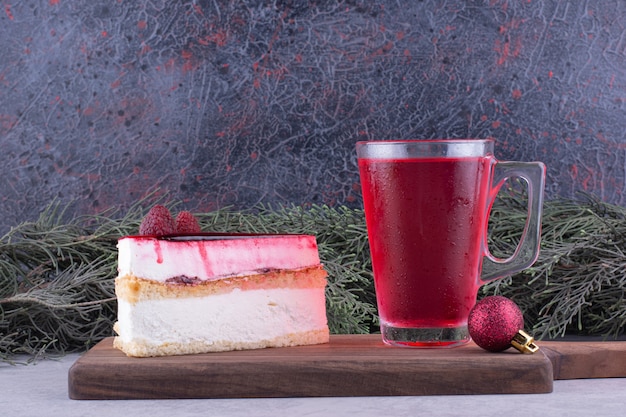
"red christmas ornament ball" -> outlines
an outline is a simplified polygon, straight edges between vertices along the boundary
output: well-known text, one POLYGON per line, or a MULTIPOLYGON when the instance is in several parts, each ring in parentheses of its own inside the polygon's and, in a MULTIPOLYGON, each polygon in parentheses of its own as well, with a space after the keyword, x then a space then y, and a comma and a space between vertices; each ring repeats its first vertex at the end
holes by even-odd
POLYGON ((492 352, 500 352, 512 347, 510 343, 519 330, 523 329, 524 325, 524 321, 523 314, 518 306, 511 300, 502 296, 488 296, 479 301, 472 309, 469 314, 468 325, 469 332, 472 339, 477 345, 486 350, 492 352))

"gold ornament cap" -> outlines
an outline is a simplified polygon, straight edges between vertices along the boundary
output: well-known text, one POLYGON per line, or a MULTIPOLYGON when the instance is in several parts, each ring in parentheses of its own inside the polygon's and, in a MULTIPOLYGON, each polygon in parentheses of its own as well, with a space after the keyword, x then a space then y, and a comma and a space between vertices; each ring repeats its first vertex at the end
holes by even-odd
POLYGON ((534 353, 540 349, 535 343, 534 338, 528 334, 523 330, 519 330, 515 335, 511 341, 511 345, 516 349, 521 352, 530 354, 534 353))

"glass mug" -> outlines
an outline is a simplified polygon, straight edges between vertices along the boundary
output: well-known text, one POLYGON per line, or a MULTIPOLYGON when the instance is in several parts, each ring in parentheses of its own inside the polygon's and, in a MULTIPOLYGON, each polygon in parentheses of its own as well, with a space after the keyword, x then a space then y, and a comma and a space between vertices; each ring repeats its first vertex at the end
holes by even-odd
POLYGON ((486 282, 521 271, 534 263, 539 253, 543 193, 545 182, 545 165, 540 162, 503 162, 495 159, 493 139, 464 140, 413 140, 357 142, 356 147, 381 331, 383 340, 387 344, 398 346, 430 347, 452 347, 467 343, 470 339, 467 323, 469 312, 475 303, 479 287, 486 282), (528 185, 528 216, 520 242, 514 254, 508 259, 495 258, 489 251, 486 239, 490 209, 502 184, 509 178, 522 178, 528 185))

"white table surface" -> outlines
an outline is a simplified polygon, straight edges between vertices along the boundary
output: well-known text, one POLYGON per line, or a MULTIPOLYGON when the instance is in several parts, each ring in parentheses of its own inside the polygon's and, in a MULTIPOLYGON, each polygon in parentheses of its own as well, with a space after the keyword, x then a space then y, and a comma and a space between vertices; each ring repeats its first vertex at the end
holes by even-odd
POLYGON ((538 416, 626 416, 626 378, 554 381, 554 392, 546 394, 512 395, 469 395, 455 396, 316 398, 249 399, 149 400, 112 401, 72 400, 68 398, 68 370, 79 356, 74 354, 55 360, 43 360, 31 365, 11 365, 0 362, 0 415, 8 417, 17 416, 59 416, 68 417, 79 416, 178 417, 203 415, 210 416, 298 416, 381 416, 506 416, 515 415, 538 416))

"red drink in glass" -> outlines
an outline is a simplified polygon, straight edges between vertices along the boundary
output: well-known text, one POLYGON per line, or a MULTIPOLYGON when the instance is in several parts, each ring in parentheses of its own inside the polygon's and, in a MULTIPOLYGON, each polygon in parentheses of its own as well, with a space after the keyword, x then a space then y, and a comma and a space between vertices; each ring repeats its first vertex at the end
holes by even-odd
MULTIPOLYGON (((445 141, 368 142, 360 148, 358 161, 381 327, 385 342, 397 345, 420 346, 455 346, 469 341, 467 322, 469 312, 475 303, 478 289, 485 280, 480 277, 483 261, 488 254, 485 241, 489 208, 497 191, 492 185, 494 167, 498 164, 491 150, 493 145, 492 141, 453 141, 460 147, 452 151, 445 141), (371 147, 363 151, 363 146, 371 147)), ((508 262, 489 257, 497 264, 508 262)))

